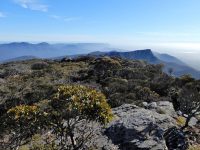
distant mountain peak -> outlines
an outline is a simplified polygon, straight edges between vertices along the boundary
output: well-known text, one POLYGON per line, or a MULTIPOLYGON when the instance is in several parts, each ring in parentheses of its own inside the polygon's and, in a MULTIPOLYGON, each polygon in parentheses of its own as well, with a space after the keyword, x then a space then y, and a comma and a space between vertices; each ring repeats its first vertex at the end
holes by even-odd
POLYGON ((5 44, 6 45, 29 45, 31 43, 25 42, 11 42, 13 43, 5 44))
POLYGON ((160 63, 164 64, 164 70, 167 74, 168 73, 168 69, 171 68, 175 71, 172 73, 176 76, 180 76, 186 74, 190 74, 194 77, 198 79, 200 79, 200 72, 199 72, 191 67, 188 66, 184 63, 175 57, 167 54, 163 54, 155 53, 150 49, 142 49, 144 50, 127 51, 125 52, 113 51, 101 53, 102 52, 89 53, 94 56, 99 56, 103 54, 105 56, 116 57, 120 57, 125 59, 136 60, 144 60, 152 64, 160 64, 160 63))
POLYGON ((194 69, 181 61, 175 57, 172 56, 167 54, 161 54, 153 52, 151 49, 147 49, 131 51, 125 51, 121 49, 113 49, 116 51, 111 51, 111 47, 106 47, 105 44, 97 43, 82 43, 60 44, 51 44, 44 42, 39 43, 17 42, 12 42, 14 43, 0 44, 0 63, 8 61, 17 60, 23 60, 30 59, 35 57, 40 58, 54 58, 63 56, 78 55, 83 54, 87 55, 88 54, 92 56, 102 56, 119 57, 124 59, 137 60, 143 60, 149 62, 147 63, 156 64, 160 64, 160 63, 164 64, 164 71, 167 72, 171 68, 174 70, 172 75, 179 76, 180 76, 184 74, 190 74, 194 77, 200 79, 200 72, 194 69), (88 53, 92 51, 94 53, 88 53))
POLYGON ((142 50, 130 51, 130 53, 133 53, 137 55, 145 55, 149 57, 151 56, 152 57, 156 57, 153 53, 151 49, 146 49, 142 50))
POLYGON ((42 43, 38 43, 38 45, 45 46, 51 45, 49 43, 45 42, 40 42, 42 43))
POLYGON ((136 59, 145 60, 149 62, 150 63, 154 63, 152 64, 156 63, 160 63, 160 61, 153 53, 151 49, 145 49, 143 50, 139 50, 124 52, 119 52, 121 53, 120 55, 125 58, 132 59, 136 59))
POLYGON ((136 50, 133 52, 141 52, 152 53, 153 54, 152 50, 150 49, 145 49, 141 50, 136 50))

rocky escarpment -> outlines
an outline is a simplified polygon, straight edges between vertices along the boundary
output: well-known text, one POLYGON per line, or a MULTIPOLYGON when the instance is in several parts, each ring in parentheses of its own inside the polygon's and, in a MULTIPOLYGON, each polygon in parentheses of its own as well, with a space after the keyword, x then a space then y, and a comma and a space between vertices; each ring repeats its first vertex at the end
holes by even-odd
POLYGON ((177 120, 176 120, 178 116, 175 111, 171 102, 165 101, 159 101, 161 102, 144 103, 144 107, 139 107, 133 104, 125 104, 119 107, 114 108, 113 112, 115 116, 114 120, 105 127, 99 126, 99 124, 92 125, 95 132, 92 139, 87 144, 88 147, 97 150, 164 150, 177 149, 186 150, 188 147, 188 142, 187 138, 185 134, 180 128, 177 124, 177 120))
POLYGON ((176 126, 176 122, 170 115, 166 114, 160 114, 154 110, 151 110, 137 107, 137 106, 130 104, 126 104, 114 109, 113 110, 113 111, 116 117, 115 118, 110 124, 104 133, 112 140, 113 144, 120 146, 119 147, 119 149, 126 150, 151 150, 149 149, 156 150, 162 150, 166 149, 166 145, 163 136, 165 130, 171 127, 176 126))

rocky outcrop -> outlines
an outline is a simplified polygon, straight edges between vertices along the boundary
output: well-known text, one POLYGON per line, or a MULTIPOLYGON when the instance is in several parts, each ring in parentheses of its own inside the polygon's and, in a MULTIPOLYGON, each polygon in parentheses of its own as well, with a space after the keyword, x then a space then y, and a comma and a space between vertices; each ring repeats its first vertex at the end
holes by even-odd
POLYGON ((188 143, 185 133, 183 132, 184 131, 175 127, 172 127, 165 131, 164 136, 166 143, 167 146, 169 150, 187 150, 189 145, 188 144, 188 143))
POLYGON ((175 111, 172 103, 168 101, 159 101, 161 102, 157 102, 157 107, 158 105, 157 110, 158 112, 158 109, 163 110, 165 114, 170 115, 172 117, 176 117, 177 115, 175 111))
POLYGON ((156 112, 158 112, 160 114, 167 114, 171 116, 172 117, 177 117, 177 113, 175 111, 172 103, 168 101, 160 101, 158 102, 153 102, 149 103, 145 102, 142 103, 144 108, 151 110, 156 110, 156 112))
POLYGON ((176 124, 175 120, 167 114, 160 114, 155 111, 137 107, 137 106, 130 104, 126 104, 114 109, 113 110, 113 111, 115 115, 116 116, 114 121, 112 121, 106 130, 105 133, 108 137, 108 138, 112 140, 113 144, 118 145, 120 149, 125 150, 151 150, 149 149, 156 150, 164 150, 166 147, 165 141, 163 137, 164 131, 169 128, 175 126, 176 124))

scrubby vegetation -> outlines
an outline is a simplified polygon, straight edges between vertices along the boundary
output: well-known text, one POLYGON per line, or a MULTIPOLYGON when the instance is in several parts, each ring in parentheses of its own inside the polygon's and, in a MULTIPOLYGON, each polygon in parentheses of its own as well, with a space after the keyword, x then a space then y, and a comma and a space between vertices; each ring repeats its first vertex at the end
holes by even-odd
POLYGON ((188 119, 183 122, 180 117, 179 124, 184 128, 188 126, 188 120, 199 112, 200 100, 199 96, 200 88, 200 81, 194 79, 187 75, 180 78, 173 77, 162 72, 162 65, 152 65, 143 61, 133 60, 126 60, 118 58, 102 57, 97 58, 91 57, 81 57, 76 59, 67 61, 33 60, 4 64, 0 65, 0 118, 1 122, 0 126, 1 146, 11 146, 11 148, 18 147, 21 145, 33 145, 28 149, 40 149, 36 147, 44 144, 32 142, 35 136, 42 139, 46 139, 46 146, 41 149, 48 149, 49 146, 52 149, 78 149, 84 146, 87 140, 91 138, 92 132, 91 126, 89 127, 83 126, 82 129, 78 128, 77 124, 81 122, 87 124, 97 122, 104 124, 109 122, 113 118, 110 107, 114 108, 126 103, 133 103, 140 106, 144 102, 162 101, 165 100, 173 102, 175 109, 179 110, 188 115, 188 119), (74 132, 81 134, 80 136, 75 136, 74 132), (54 141, 59 138, 59 144, 54 141))
POLYGON ((66 86, 59 86, 58 90, 47 100, 43 100, 38 102, 31 105, 20 105, 9 109, 5 115, 6 115, 4 122, 6 123, 3 129, 4 130, 3 134, 7 134, 8 139, 2 143, 2 148, 7 149, 16 149, 31 142, 34 138, 36 134, 40 135, 47 134, 42 144, 53 147, 56 147, 56 149, 71 149, 76 150, 86 148, 86 144, 93 136, 94 129, 92 123, 99 123, 104 125, 112 120, 113 116, 110 106, 107 104, 105 96, 100 92, 93 89, 78 85, 68 85, 66 86), (55 140, 57 142, 55 145, 55 140))

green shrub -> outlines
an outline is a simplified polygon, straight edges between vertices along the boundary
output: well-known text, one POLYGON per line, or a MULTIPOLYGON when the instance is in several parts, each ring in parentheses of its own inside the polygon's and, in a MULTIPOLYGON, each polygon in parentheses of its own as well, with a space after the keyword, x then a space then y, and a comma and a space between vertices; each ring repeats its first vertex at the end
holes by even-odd
POLYGON ((44 62, 37 62, 39 63, 34 63, 31 67, 32 70, 40 70, 48 68, 49 64, 48 66, 48 63, 44 62))
POLYGON ((58 114, 61 113, 65 110, 68 114, 72 114, 73 115, 68 117, 80 116, 84 117, 86 117, 86 119, 92 120, 96 119, 95 120, 103 124, 105 124, 111 121, 113 117, 112 112, 110 107, 107 103, 106 98, 102 93, 90 88, 80 85, 75 85, 69 86, 71 85, 67 86, 61 86, 58 88, 58 92, 56 93, 54 98, 51 103, 52 107, 57 111, 58 111, 58 114))

